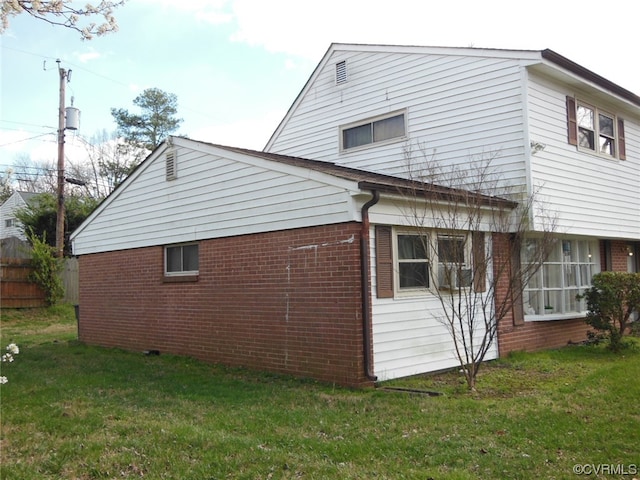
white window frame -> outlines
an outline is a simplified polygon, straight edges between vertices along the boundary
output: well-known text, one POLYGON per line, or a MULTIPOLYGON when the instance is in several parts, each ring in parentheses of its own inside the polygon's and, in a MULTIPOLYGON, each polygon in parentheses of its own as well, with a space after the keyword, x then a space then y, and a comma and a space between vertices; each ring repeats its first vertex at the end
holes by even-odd
POLYGON ((164 257, 164 275, 169 277, 172 276, 190 276, 199 274, 199 243, 185 243, 183 244, 177 244, 169 245, 165 246, 163 251, 164 257), (197 248, 198 269, 194 270, 184 270, 184 247, 190 247, 194 246, 197 248), (168 263, 169 249, 180 249, 181 253, 181 269, 176 271, 168 271, 168 263))
POLYGON ((456 290, 463 288, 470 288, 473 283, 473 272, 471 262, 471 238, 464 232, 459 234, 438 234, 436 239, 438 252, 438 289, 456 290), (464 256, 463 260, 460 264, 457 262, 447 262, 441 261, 439 249, 440 249, 440 239, 445 240, 453 239, 454 240, 462 240, 464 243, 462 252, 464 256), (469 272, 468 284, 464 285, 460 285, 460 280, 458 276, 457 266, 461 266, 460 270, 469 272), (450 273, 450 281, 446 282, 447 278, 443 278, 443 269, 451 266, 455 267, 456 271, 450 273))
MULTIPOLYGON (((588 238, 573 238, 561 237, 558 241, 548 259, 527 284, 523 286, 523 306, 525 321, 555 320, 571 318, 578 318, 586 316, 586 305, 584 300, 575 300, 576 294, 582 294, 584 290, 590 287, 593 275, 600 272, 599 244, 597 239, 588 238), (578 309, 570 310, 566 305, 575 305, 578 309), (577 253, 572 257, 574 249, 577 253)), ((529 242, 535 241, 534 237, 523 242, 522 261, 526 263, 526 249, 529 242)))
POLYGON ((429 291, 432 286, 432 274, 431 270, 433 266, 429 244, 430 239, 428 234, 414 230, 399 230, 393 229, 393 261, 395 296, 423 294, 429 291), (428 286, 420 287, 401 287, 400 263, 424 263, 427 267, 427 278, 428 286), (423 237, 424 241, 426 257, 425 259, 418 258, 414 259, 400 259, 399 248, 399 238, 403 236, 423 237))
POLYGON ((339 135, 340 151, 343 153, 355 151, 396 142, 406 139, 407 135, 407 114, 406 109, 403 109, 363 120, 343 125, 339 127, 339 135), (377 141, 374 140, 374 124, 378 122, 400 116, 403 116, 403 134, 398 136, 387 138, 377 141), (346 130, 347 131, 366 126, 371 125, 371 141, 363 144, 347 148, 346 149, 344 139, 346 130))
POLYGON ((589 152, 606 158, 613 159, 619 158, 619 144, 618 121, 617 116, 584 101, 576 100, 576 114, 577 136, 577 146, 580 151, 589 152), (580 123, 581 118, 579 113, 581 108, 593 111, 593 128, 587 128, 580 123), (613 136, 605 134, 600 131, 600 115, 606 116, 612 120, 613 136), (581 144, 581 129, 593 132, 593 148, 581 144), (613 155, 601 150, 600 143, 601 138, 606 138, 610 139, 613 151, 613 155))
POLYGON ((473 284, 473 274, 471 238, 468 232, 450 233, 444 233, 434 229, 427 232, 423 232, 411 229, 397 229, 393 228, 393 254, 394 276, 394 293, 396 297, 423 295, 426 294, 434 294, 436 290, 450 290, 455 291, 461 289, 472 288, 473 284), (419 259, 412 260, 408 259, 403 260, 399 258, 399 251, 398 238, 401 236, 416 236, 425 238, 426 252, 427 257, 423 262, 427 264, 428 272, 428 287, 400 287, 400 263, 418 263, 419 259), (461 287, 457 285, 442 284, 440 277, 440 271, 446 263, 441 263, 438 254, 438 240, 442 238, 465 238, 464 251, 464 266, 471 271, 469 284, 461 287), (431 243, 436 242, 435 246, 431 243))

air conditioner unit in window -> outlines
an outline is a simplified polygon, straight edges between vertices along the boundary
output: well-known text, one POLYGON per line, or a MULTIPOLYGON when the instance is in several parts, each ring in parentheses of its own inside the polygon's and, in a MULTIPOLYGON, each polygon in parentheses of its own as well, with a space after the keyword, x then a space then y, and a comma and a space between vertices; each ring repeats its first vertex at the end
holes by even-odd
POLYGON ((472 279, 472 270, 469 268, 461 268, 459 269, 454 266, 450 267, 441 266, 439 269, 438 286, 441 289, 450 289, 450 290, 468 287, 471 285, 472 279))

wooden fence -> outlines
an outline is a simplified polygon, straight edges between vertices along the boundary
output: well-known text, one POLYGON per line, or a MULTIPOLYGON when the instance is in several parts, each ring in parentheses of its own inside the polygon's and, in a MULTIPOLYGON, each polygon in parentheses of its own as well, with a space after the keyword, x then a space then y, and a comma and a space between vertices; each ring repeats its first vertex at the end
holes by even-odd
POLYGON ((67 303, 78 304, 79 302, 79 270, 77 258, 66 258, 64 267, 61 274, 64 288, 65 290, 65 294, 63 301, 67 303))
MULTIPOLYGON (((35 284, 28 279, 32 269, 29 259, 19 258, 3 258, 0 262, 0 308, 29 308, 46 306, 45 293, 35 284)), ((78 292, 79 288, 78 267, 78 262, 76 258, 65 259, 65 264, 61 276, 65 290, 64 302, 77 304, 79 300, 78 292)))

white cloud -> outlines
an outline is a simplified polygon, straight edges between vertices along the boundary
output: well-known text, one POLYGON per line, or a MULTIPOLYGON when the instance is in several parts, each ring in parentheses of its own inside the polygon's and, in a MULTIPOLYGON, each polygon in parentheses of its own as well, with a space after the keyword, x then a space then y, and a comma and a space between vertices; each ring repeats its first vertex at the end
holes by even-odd
POLYGON ((286 112, 281 110, 275 111, 275 110, 266 113, 259 117, 252 117, 229 123, 209 125, 189 133, 189 137, 195 140, 224 145, 257 150, 262 150, 286 112))
POLYGON ((73 55, 76 58, 82 63, 86 63, 92 60, 98 59, 102 57, 102 54, 92 49, 88 50, 90 51, 82 52, 74 52, 73 55))
POLYGON ((191 14, 197 19, 215 25, 225 24, 232 22, 234 17, 230 10, 230 0, 193 0, 176 2, 175 0, 136 0, 140 3, 146 2, 153 8, 160 8, 164 10, 173 9, 191 14))

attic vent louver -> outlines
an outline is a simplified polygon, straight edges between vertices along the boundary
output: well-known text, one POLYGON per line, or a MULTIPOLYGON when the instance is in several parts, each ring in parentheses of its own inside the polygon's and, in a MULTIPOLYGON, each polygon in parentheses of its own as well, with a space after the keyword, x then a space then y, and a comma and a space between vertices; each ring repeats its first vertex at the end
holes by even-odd
POLYGON ((346 61, 341 61, 336 64, 336 84, 341 84, 346 82, 347 80, 347 74, 346 61))
POLYGON ((166 169, 166 180, 168 181, 173 180, 177 178, 176 153, 173 151, 169 151, 165 153, 166 169))

